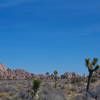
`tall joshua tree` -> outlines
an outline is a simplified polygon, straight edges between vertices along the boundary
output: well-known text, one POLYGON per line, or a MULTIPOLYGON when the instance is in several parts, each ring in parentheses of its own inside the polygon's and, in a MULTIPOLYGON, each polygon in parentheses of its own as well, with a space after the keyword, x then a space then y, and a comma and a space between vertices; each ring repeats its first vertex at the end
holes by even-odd
POLYGON ((88 92, 90 84, 90 83, 93 73, 99 69, 100 65, 97 65, 98 59, 96 58, 92 59, 94 60, 92 61, 91 62, 89 58, 86 58, 85 61, 86 67, 88 68, 88 72, 89 72, 87 84, 86 91, 88 92))
POLYGON ((52 73, 54 74, 55 84, 55 89, 57 86, 57 79, 58 71, 56 70, 52 73))

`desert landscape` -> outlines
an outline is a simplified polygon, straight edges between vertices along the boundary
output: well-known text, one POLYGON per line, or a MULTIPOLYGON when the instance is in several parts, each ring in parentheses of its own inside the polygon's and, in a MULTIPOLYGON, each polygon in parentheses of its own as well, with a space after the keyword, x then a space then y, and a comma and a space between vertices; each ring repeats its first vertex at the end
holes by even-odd
POLYGON ((100 100, 100 41, 100 0, 0 0, 0 100, 100 100))
POLYGON ((0 0, 0 100, 100 100, 100 41, 100 0, 0 0))
POLYGON ((5 65, 1 64, 0 65, 0 100, 100 100, 100 70, 98 70, 94 73, 93 74, 91 81, 91 83, 90 88, 88 92, 86 92, 87 78, 87 76, 83 75, 84 76, 79 75, 74 72, 66 72, 62 75, 59 75, 57 71, 52 72, 55 74, 49 74, 51 73, 47 72, 43 75, 36 75, 20 69, 12 70, 11 69, 6 67, 5 65), (39 81, 41 81, 40 83, 39 85, 39 81), (36 89, 36 94, 35 92, 36 89), (55 76, 56 74, 56 78, 55 76))

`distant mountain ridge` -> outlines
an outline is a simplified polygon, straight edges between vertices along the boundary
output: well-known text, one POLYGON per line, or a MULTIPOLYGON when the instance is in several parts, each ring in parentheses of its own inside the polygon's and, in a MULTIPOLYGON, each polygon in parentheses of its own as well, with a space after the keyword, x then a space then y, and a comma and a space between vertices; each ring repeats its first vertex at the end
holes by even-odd
MULTIPOLYGON (((23 69, 17 69, 13 70, 7 67, 3 64, 0 64, 0 79, 30 79, 34 78, 47 79, 48 76, 42 74, 38 75, 36 75, 32 73, 30 73, 26 71, 23 69)), ((62 80, 63 78, 68 79, 76 77, 78 77, 78 75, 76 73, 72 72, 66 72, 65 74, 61 76, 62 80)), ((50 75, 49 76, 50 79, 54 78, 54 76, 50 75)), ((60 77, 59 75, 58 77, 60 77)))
MULTIPOLYGON (((35 78, 44 79, 53 79, 54 77, 52 74, 48 76, 49 75, 44 75, 42 74, 38 75, 28 72, 23 69, 17 69, 13 70, 7 67, 3 64, 0 64, 0 79, 24 79, 22 80, 35 78)), ((74 72, 65 72, 63 75, 59 76, 58 77, 58 78, 65 79, 70 79, 78 77, 82 77, 74 72)), ((100 70, 97 71, 97 72, 93 74, 93 76, 98 78, 99 80, 100 78, 100 70)))

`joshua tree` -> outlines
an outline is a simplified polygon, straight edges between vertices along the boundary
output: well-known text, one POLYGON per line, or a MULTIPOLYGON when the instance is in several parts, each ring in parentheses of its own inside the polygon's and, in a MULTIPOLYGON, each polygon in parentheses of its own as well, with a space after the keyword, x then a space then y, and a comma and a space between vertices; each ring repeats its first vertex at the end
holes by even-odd
POLYGON ((48 72, 45 73, 47 78, 48 80, 49 78, 50 73, 48 72))
POLYGON ((88 92, 90 84, 91 79, 94 72, 99 69, 100 65, 97 65, 98 59, 96 58, 92 59, 94 60, 92 61, 91 62, 89 58, 86 58, 85 61, 86 67, 88 68, 88 72, 89 72, 87 84, 86 91, 88 92))
POLYGON ((32 89, 34 90, 34 94, 32 95, 33 99, 35 97, 37 92, 40 87, 41 81, 39 79, 35 79, 34 81, 33 79, 33 85, 32 89))
POLYGON ((58 71, 56 70, 52 73, 54 74, 55 84, 55 89, 57 86, 57 79, 58 71))
POLYGON ((49 76, 50 75, 49 72, 46 72, 46 75, 49 76))

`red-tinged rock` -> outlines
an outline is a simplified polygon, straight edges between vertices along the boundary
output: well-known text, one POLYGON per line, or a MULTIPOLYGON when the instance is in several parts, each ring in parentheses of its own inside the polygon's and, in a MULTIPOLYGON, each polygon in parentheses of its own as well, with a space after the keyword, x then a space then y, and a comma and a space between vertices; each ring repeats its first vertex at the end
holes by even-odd
POLYGON ((34 74, 28 72, 22 69, 11 70, 11 69, 6 67, 2 64, 0 64, 0 79, 29 79, 34 78, 34 74))

